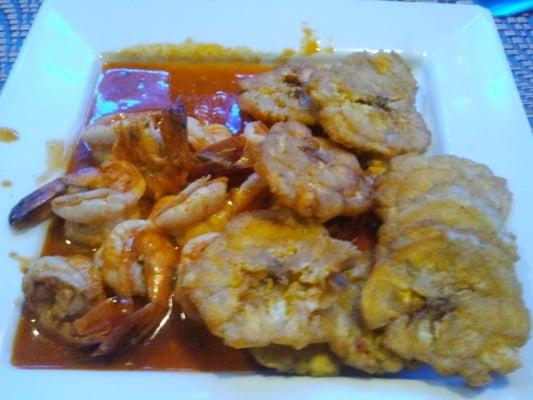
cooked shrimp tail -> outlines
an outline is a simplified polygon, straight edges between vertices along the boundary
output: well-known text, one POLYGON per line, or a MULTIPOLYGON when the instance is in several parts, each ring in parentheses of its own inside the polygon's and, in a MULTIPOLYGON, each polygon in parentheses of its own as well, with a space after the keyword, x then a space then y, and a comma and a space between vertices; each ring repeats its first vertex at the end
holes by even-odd
POLYGON ((25 296, 25 304, 35 315, 41 327, 52 335, 63 341, 72 345, 83 346, 93 345, 99 341, 92 335, 86 336, 78 334, 71 321, 78 319, 102 302, 105 298, 100 271, 89 258, 82 256, 61 257, 57 256, 46 256, 32 262, 23 278, 23 289, 25 296))
POLYGON ((51 215, 52 210, 51 205, 51 201, 56 197, 64 192, 66 187, 61 178, 57 178, 41 187, 28 195, 21 200, 14 206, 9 215, 9 225, 17 229, 24 229, 38 224, 51 215))
POLYGON ((133 345, 143 340, 149 336, 154 337, 165 324, 171 311, 172 303, 170 301, 168 306, 162 307, 156 303, 149 303, 133 313, 127 316, 121 323, 117 325, 106 335, 104 339, 92 354, 94 357, 110 355, 125 347, 133 345))
POLYGON ((135 166, 125 161, 106 161, 98 168, 88 167, 66 175, 49 182, 21 200, 12 210, 9 216, 9 224, 17 229, 27 228, 41 222, 53 213, 67 221, 79 224, 94 224, 107 222, 125 217, 136 207, 138 201, 144 194, 146 186, 144 178, 135 166))
POLYGON ((101 302, 92 308, 81 317, 74 322, 74 327, 78 335, 85 337, 99 337, 104 338, 111 332, 113 328, 121 323, 127 316, 132 314, 134 305, 132 298, 124 296, 114 296, 101 302))
POLYGON ((208 175, 215 177, 219 177, 224 176, 237 179, 241 177, 245 178, 253 172, 252 168, 241 160, 245 155, 245 149, 247 142, 243 135, 236 135, 226 139, 222 140, 207 146, 195 153, 196 162, 190 172, 190 179, 196 179, 208 175))
POLYGON ((65 220, 76 223, 87 224, 99 223, 123 218, 135 208, 139 200, 145 192, 146 186, 145 180, 139 170, 131 163, 124 161, 106 161, 98 168, 87 168, 62 177, 62 181, 77 192, 63 195, 54 199, 51 204, 53 212, 65 220))
POLYGON ((145 298, 149 301, 145 306, 127 316, 108 333, 95 352, 95 356, 110 354, 125 346, 140 342, 151 334, 157 334, 159 327, 163 326, 166 321, 171 306, 172 278, 179 259, 177 251, 167 237, 147 220, 128 220, 117 225, 111 232, 95 255, 95 262, 102 267, 103 280, 109 289, 113 290, 116 294, 126 296, 136 296, 145 298))
POLYGON ((187 116, 184 104, 181 99, 177 98, 173 105, 169 106, 166 110, 170 119, 170 121, 173 125, 175 127, 181 132, 187 132, 187 116))
POLYGON ((192 157, 192 153, 189 147, 187 133, 187 116, 184 104, 178 100, 175 104, 169 107, 163 112, 160 124, 161 128, 161 133, 164 141, 168 159, 175 167, 181 168, 185 175, 191 165, 192 157))
POLYGON ((246 143, 246 139, 242 135, 238 135, 222 140, 204 148, 200 151, 196 153, 197 158, 202 161, 217 163, 223 166, 231 166, 242 157, 246 143))

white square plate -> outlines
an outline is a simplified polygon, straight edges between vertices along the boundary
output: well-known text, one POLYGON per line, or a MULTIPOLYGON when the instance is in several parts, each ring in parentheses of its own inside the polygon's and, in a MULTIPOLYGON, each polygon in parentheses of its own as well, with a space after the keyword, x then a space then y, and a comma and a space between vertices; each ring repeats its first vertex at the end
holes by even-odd
POLYGON ((342 52, 364 49, 389 49, 402 52, 413 63, 420 86, 418 105, 432 129, 437 151, 464 156, 489 165, 495 173, 507 178, 515 199, 508 227, 517 235, 521 258, 517 268, 528 307, 533 309, 533 249, 532 243, 533 201, 533 139, 493 22, 488 12, 478 7, 416 3, 356 2, 351 0, 291 2, 284 0, 245 1, 211 0, 183 2, 172 1, 94 0, 82 3, 69 0, 50 0, 43 5, 6 84, 0 100, 0 125, 17 129, 21 140, 11 144, 0 143, 0 180, 9 179, 14 183, 12 188, 0 188, 0 207, 3 221, 0 226, 0 397, 4 400, 17 398, 132 399, 145 395, 151 398, 292 398, 364 399, 403 398, 454 398, 460 396, 483 398, 522 398, 533 391, 533 346, 530 342, 522 351, 523 367, 506 378, 498 377, 488 389, 476 390, 464 387, 458 379, 437 377, 426 370, 393 378, 326 378, 320 379, 240 374, 34 370, 18 369, 10 365, 10 353, 21 304, 20 275, 17 265, 7 254, 12 251, 27 257, 38 255, 42 243, 44 226, 21 235, 12 232, 7 225, 7 214, 16 201, 37 187, 35 179, 46 166, 46 142, 52 139, 71 141, 80 127, 94 83, 100 53, 142 43, 180 42, 187 38, 231 46, 245 45, 257 50, 276 53, 288 47, 299 48, 302 23, 307 22, 323 39, 331 39, 335 48, 342 52))

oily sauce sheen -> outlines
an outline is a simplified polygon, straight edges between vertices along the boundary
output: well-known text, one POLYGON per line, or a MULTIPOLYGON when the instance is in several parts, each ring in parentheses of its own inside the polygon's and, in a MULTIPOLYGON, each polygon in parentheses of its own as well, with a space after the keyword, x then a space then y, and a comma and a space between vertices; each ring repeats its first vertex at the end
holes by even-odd
MULTIPOLYGON (((112 358, 92 358, 89 351, 71 348, 49 338, 41 332, 37 323, 29 311, 24 309, 19 324, 11 362, 16 366, 30 368, 137 370, 247 371, 260 369, 245 350, 238 350, 225 346, 220 339, 212 335, 203 327, 196 324, 175 308, 166 324, 155 338, 128 348, 112 358)), ((150 71, 166 71, 168 78, 168 93, 169 101, 179 96, 184 103, 188 114, 200 120, 211 122, 224 123, 235 133, 242 130, 247 117, 240 114, 236 100, 239 89, 236 81, 238 76, 262 72, 272 67, 258 64, 206 64, 190 65, 179 63, 170 64, 131 62, 114 62, 105 64, 103 73, 114 70, 126 75, 134 71, 137 78, 150 71)), ((51 224, 41 255, 65 255, 82 254, 91 256, 95 250, 77 245, 64 238, 62 221, 55 219, 51 224)), ((340 220, 332 222, 329 228, 332 235, 347 240, 352 240, 363 247, 373 247, 374 221, 370 218, 371 223, 366 223, 364 219, 355 224, 340 220)), ((81 142, 74 150, 68 169, 73 170, 93 163, 87 148, 81 142)), ((107 96, 119 96, 130 89, 118 85, 112 88, 113 93, 104 93, 110 89, 100 84, 96 91, 95 99, 107 96)), ((92 104, 88 121, 106 110, 98 110, 97 99, 92 104)), ((135 99, 131 103, 136 105, 143 104, 135 99)))

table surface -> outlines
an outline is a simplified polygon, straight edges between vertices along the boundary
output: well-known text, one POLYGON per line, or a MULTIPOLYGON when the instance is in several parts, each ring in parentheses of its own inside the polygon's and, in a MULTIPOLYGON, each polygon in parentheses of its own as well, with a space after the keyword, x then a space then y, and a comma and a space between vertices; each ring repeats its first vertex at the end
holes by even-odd
MULTIPOLYGON (((496 17, 495 22, 514 76, 517 87, 519 92, 531 126, 533 126, 533 36, 532 32, 533 20, 533 13, 529 12, 507 17, 496 17)), ((0 0, 0 92, 27 34, 34 18, 43 0, 0 0)), ((472 0, 428 0, 434 2, 438 2, 470 4, 472 0)))

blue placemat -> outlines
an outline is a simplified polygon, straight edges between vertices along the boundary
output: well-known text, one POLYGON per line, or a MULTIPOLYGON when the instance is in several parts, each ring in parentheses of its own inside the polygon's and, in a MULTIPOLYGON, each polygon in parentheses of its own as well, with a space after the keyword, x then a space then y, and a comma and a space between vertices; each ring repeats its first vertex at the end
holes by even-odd
POLYGON ((36 13, 41 5, 42 0, 0 0, 0 91, 16 58, 19 50, 30 28, 36 13))
MULTIPOLYGON (((494 19, 507 56, 530 123, 533 127, 533 36, 532 32, 533 18, 533 13, 525 13, 510 17, 499 17, 494 19)), ((36 13, 43 0, 0 0, 0 90, 1 90, 21 46, 30 28, 36 13)), ((428 0, 433 2, 460 3, 472 3, 472 0, 428 0)))

